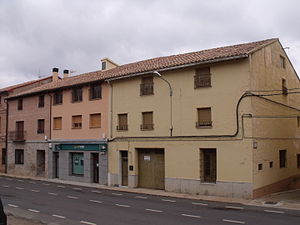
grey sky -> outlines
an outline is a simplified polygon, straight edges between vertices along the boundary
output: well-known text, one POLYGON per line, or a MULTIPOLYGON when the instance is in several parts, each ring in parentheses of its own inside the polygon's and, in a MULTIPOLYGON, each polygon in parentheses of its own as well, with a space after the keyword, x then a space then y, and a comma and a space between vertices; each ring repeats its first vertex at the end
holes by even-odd
POLYGON ((208 1, 194 0, 112 0, 108 1, 96 0, 0 0, 0 88, 32 79, 37 79, 39 75, 50 75, 52 67, 59 67, 60 71, 67 69, 76 71, 74 75, 100 69, 100 58, 108 57, 117 63, 123 64, 153 57, 168 55, 200 50, 215 47, 278 37, 284 47, 288 47, 287 52, 298 73, 300 73, 300 16, 299 11, 300 1, 296 0, 277 1, 273 0, 212 0, 208 1))

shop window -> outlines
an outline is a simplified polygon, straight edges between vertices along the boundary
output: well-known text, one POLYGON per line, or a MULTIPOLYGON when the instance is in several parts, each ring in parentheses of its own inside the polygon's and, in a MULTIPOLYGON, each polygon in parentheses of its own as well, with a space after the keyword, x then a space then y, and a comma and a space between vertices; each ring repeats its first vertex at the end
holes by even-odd
POLYGON ((71 154, 71 158, 72 166, 71 171, 72 175, 76 175, 83 176, 84 174, 84 154, 82 153, 69 153, 71 154))

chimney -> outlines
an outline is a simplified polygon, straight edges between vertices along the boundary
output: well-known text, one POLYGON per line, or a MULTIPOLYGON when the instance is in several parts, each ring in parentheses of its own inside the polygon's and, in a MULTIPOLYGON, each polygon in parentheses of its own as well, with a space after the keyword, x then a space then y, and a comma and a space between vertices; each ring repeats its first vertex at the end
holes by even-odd
POLYGON ((118 67, 119 65, 114 62, 108 58, 103 58, 102 60, 101 58, 102 66, 102 70, 107 70, 118 67))
POLYGON ((63 73, 63 78, 65 78, 69 77, 69 70, 64 70, 63 73))
POLYGON ((53 81, 57 81, 59 78, 58 74, 59 70, 58 68, 53 68, 52 71, 52 79, 53 81))

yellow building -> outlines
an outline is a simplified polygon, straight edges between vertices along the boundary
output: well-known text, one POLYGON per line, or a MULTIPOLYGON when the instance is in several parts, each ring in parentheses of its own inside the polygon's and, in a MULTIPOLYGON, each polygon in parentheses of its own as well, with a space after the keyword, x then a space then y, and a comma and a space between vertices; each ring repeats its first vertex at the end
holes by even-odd
POLYGON ((248 198, 264 195, 268 193, 300 186, 300 159, 299 136, 300 124, 299 79, 278 39, 270 39, 262 41, 146 60, 113 68, 106 72, 105 76, 110 86, 110 118, 109 168, 108 185, 151 188, 177 192, 248 198))

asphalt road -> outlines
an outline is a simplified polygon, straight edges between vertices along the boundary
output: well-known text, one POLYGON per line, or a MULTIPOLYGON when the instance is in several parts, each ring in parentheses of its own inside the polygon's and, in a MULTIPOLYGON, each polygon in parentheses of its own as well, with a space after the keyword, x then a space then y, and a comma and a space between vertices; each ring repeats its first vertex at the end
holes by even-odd
POLYGON ((50 224, 65 224, 70 225, 83 224, 94 225, 92 224, 105 225, 215 225, 246 224, 265 225, 300 225, 300 211, 273 208, 249 206, 245 205, 193 200, 146 195, 84 187, 23 179, 4 177, 0 176, 0 194, 4 204, 5 209, 11 212, 50 224))

